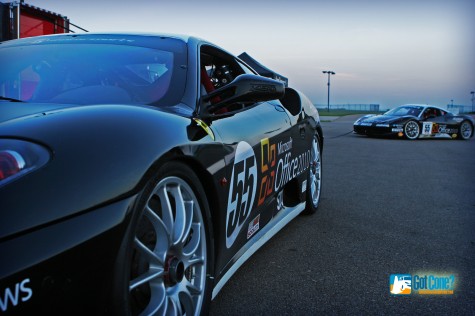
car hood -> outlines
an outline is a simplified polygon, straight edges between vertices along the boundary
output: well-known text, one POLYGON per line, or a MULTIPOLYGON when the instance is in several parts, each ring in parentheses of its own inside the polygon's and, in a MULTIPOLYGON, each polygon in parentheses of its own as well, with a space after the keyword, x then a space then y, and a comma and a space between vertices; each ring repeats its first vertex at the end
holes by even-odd
POLYGON ((360 122, 371 123, 377 123, 375 124, 382 123, 391 123, 402 119, 406 117, 397 116, 385 115, 372 115, 374 116, 363 117, 360 121, 360 122))
POLYGON ((13 102, 0 102, 0 123, 4 123, 8 121, 16 119, 33 115, 46 115, 46 113, 55 110, 66 108, 73 107, 72 105, 59 104, 43 103, 35 103, 13 102))
MULTIPOLYGON (((31 117, 45 116, 57 112, 58 110, 90 107, 103 106, 113 106, 112 104, 84 105, 66 104, 44 103, 36 103, 0 101, 0 124, 13 120, 31 117)), ((160 111, 179 115, 181 116, 188 117, 192 111, 190 108, 183 104, 179 104, 167 107, 161 106, 160 111)), ((157 109, 156 107, 145 105, 121 105, 127 107, 150 107, 157 109)))

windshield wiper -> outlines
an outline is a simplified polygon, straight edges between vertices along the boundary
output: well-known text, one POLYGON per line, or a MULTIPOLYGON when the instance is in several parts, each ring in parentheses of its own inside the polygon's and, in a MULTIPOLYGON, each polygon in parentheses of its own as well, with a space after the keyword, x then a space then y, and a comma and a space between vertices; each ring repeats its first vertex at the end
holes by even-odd
POLYGON ((2 96, 0 96, 0 100, 4 100, 14 102, 25 102, 25 101, 13 98, 6 97, 2 96))

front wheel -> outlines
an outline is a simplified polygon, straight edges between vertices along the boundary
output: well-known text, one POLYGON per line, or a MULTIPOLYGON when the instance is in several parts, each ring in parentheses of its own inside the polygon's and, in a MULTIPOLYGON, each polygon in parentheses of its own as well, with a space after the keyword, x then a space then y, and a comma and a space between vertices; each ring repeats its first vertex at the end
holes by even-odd
POLYGON ((154 179, 150 181, 142 196, 143 201, 136 210, 137 216, 133 222, 133 227, 127 249, 127 265, 124 272, 125 278, 123 294, 127 296, 124 300, 128 315, 195 315, 206 314, 211 297, 211 283, 206 274, 211 274, 212 264, 209 230, 206 219, 209 209, 204 191, 198 179, 190 168, 183 164, 172 162, 164 165, 154 179))
POLYGON ((318 138, 318 133, 312 141, 312 145, 310 153, 310 161, 309 172, 307 180, 307 190, 306 207, 303 214, 312 214, 316 212, 318 208, 320 200, 321 195, 322 181, 322 157, 320 148, 320 144, 318 138))
POLYGON ((463 121, 460 126, 458 134, 458 138, 463 140, 467 140, 471 137, 473 132, 473 128, 472 124, 468 121, 463 121))
POLYGON ((404 135, 407 139, 412 140, 418 139, 420 132, 419 124, 416 121, 412 120, 411 120, 405 124, 404 129, 404 135))

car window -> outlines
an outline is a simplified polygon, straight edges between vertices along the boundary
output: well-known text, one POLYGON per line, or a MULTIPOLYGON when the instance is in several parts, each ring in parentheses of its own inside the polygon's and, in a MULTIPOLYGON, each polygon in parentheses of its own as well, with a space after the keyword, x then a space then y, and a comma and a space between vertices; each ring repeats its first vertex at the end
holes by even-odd
POLYGON ((7 47, 0 49, 0 60, 6 61, 2 67, 0 74, 0 95, 29 102, 40 102, 82 104, 106 104, 110 103, 170 105, 176 104, 182 95, 186 75, 179 65, 185 63, 186 48, 181 53, 177 51, 127 45, 95 44, 82 44, 59 44, 37 45, 7 47))
POLYGON ((422 107, 414 106, 402 106, 395 108, 385 113, 386 115, 399 116, 403 116, 407 115, 418 116, 420 113, 422 109, 422 107))
POLYGON ((424 119, 435 117, 441 116, 442 115, 440 110, 435 108, 428 108, 424 111, 423 116, 424 119))
POLYGON ((242 68, 243 72, 247 74, 258 74, 255 71, 245 64, 239 61, 238 60, 238 65, 242 68))
MULTIPOLYGON (((227 53, 212 46, 203 45, 201 48, 200 57, 200 61, 202 69, 205 68, 208 75, 215 89, 219 88, 226 85, 236 78, 237 76, 245 73, 244 69, 239 65, 235 57, 227 53)), ((205 78, 201 78, 202 82, 205 78)))
MULTIPOLYGON (((238 76, 242 74, 247 73, 238 62, 235 57, 213 46, 203 45, 200 51, 200 65, 201 69, 200 73, 201 95, 205 95, 225 86, 231 82, 238 76)), ((220 108, 216 114, 220 114, 241 109, 246 105, 237 102, 236 104, 227 106, 226 108, 220 108)), ((208 103, 219 103, 220 97, 210 99, 208 103)), ((251 71, 249 68, 247 71, 251 71)))

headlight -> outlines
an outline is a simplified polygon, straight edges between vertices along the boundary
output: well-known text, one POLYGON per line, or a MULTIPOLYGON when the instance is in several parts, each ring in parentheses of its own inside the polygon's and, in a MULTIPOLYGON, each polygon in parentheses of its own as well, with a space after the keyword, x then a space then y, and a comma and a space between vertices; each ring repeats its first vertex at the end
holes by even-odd
POLYGON ((48 150, 41 146, 36 144, 24 141, 11 139, 0 139, 0 186, 5 184, 34 170, 39 168, 47 163, 50 158, 50 154, 48 150))

